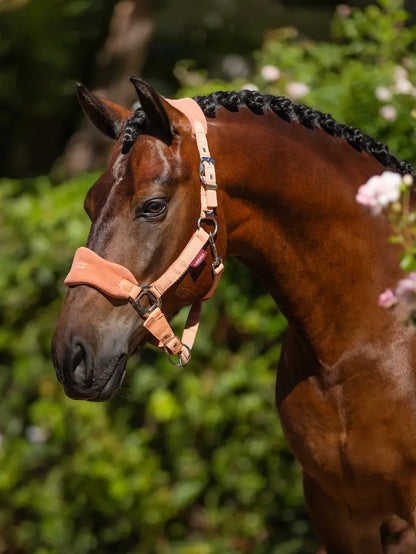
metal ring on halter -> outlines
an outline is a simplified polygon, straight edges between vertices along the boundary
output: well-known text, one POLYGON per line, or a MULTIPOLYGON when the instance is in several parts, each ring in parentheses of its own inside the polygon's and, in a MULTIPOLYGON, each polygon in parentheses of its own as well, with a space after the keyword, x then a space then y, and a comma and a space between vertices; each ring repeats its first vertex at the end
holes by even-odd
POLYGON ((198 231, 201 227, 201 223, 204 221, 206 221, 209 223, 213 223, 214 225, 214 230, 210 234, 213 238, 216 237, 217 232, 218 228, 218 224, 215 216, 211 216, 213 217, 201 217, 198 219, 198 223, 197 225, 198 231))
MULTIPOLYGON (((165 351, 166 353, 169 361, 171 364, 177 367, 184 367, 184 363, 182 361, 180 351, 178 354, 178 363, 177 363, 173 360, 173 356, 166 350, 165 351)), ((187 363, 191 358, 191 351, 189 347, 185 344, 182 343, 182 347, 186 349, 188 352, 188 358, 187 363)))

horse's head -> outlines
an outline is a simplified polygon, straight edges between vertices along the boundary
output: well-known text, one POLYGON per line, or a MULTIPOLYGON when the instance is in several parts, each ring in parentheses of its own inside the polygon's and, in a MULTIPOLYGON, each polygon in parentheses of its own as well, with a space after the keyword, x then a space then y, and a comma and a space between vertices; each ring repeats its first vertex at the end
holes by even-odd
MULTIPOLYGON (((87 247, 101 258, 125 267, 134 277, 139 285, 148 285, 157 280, 180 254, 197 228, 201 209, 201 191, 199 175, 200 158, 188 118, 156 93, 147 83, 135 78, 131 80, 136 87, 141 107, 133 113, 113 103, 94 96, 79 84, 78 93, 81 104, 91 121, 104 133, 117 141, 107 169, 86 195, 85 208, 91 220, 91 225, 87 247)), ((141 344, 152 339, 138 314, 126 298, 115 298, 93 283, 71 285, 52 341, 52 353, 57 375, 69 396, 76 399, 105 400, 113 395, 123 379, 128 356, 141 344)), ((182 277, 163 294, 163 312, 168 319, 183 307, 200 301, 211 287, 212 279, 210 251, 205 261, 187 269, 182 277)), ((145 311, 153 301, 153 297, 145 294, 140 302, 145 311)))

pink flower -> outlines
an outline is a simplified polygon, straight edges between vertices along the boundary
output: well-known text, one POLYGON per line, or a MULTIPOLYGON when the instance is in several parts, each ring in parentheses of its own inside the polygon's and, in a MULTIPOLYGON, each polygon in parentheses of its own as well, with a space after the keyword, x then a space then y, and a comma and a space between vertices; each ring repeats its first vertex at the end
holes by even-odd
POLYGON ((398 282, 395 292, 395 295, 397 299, 397 307, 396 309, 399 316, 402 317, 405 323, 411 323, 415 324, 416 304, 416 272, 411 272, 403 279, 398 282))
POLYGON ((278 80, 280 77, 280 71, 278 67, 271 65, 266 65, 261 68, 260 73, 262 78, 266 81, 272 82, 278 80))
POLYGON ((390 308, 396 304, 397 302, 397 298, 394 292, 390 289, 387 289, 379 296, 378 301, 378 305, 381 307, 386 308, 390 308))
POLYGON ((356 197, 356 201, 361 204, 370 208, 370 210, 373 215, 377 215, 381 212, 382 208, 393 202, 397 201, 400 197, 400 186, 402 182, 402 177, 398 174, 390 171, 386 171, 379 175, 373 176, 363 185, 359 187, 356 197))
POLYGON ((337 6, 336 11, 337 14, 342 17, 349 17, 351 13, 351 7, 345 4, 341 4, 337 6))
POLYGON ((356 197, 356 201, 361 204, 369 208, 373 215, 377 215, 381 213, 381 207, 378 203, 376 198, 371 195, 367 190, 366 185, 363 185, 359 187, 356 197))

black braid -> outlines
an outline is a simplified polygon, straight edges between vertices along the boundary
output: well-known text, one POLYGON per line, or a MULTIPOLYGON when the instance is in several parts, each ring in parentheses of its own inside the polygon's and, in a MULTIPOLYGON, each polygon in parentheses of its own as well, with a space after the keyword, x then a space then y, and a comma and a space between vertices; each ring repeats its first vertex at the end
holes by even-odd
MULTIPOLYGON (((408 162, 399 160, 389 152, 388 147, 365 134, 359 129, 348 125, 336 122, 330 114, 321 112, 302 104, 297 105, 284 96, 262 95, 259 91, 243 90, 239 92, 229 91, 224 92, 220 91, 214 92, 206 96, 195 96, 194 100, 198 103, 207 118, 214 118, 218 108, 224 108, 233 112, 238 112, 239 108, 244 106, 248 108, 254 113, 260 115, 267 111, 271 111, 287 122, 298 121, 303 125, 311 129, 319 127, 332 136, 342 138, 358 151, 363 151, 372 155, 383 165, 403 175, 408 174, 415 175, 412 165, 408 162)), ((140 107, 134 113, 133 117, 128 120, 124 129, 123 138, 122 152, 127 153, 140 134, 146 131, 147 116, 140 107)))
POLYGON ((260 114, 267 110, 273 111, 281 118, 287 121, 297 120, 303 125, 309 128, 320 127, 330 135, 342 138, 358 151, 365 151, 372 155, 383 165, 403 175, 408 173, 415 175, 412 165, 408 162, 399 160, 389 152, 388 147, 365 134, 359 129, 351 126, 336 122, 330 114, 321 112, 304 105, 296 105, 290 99, 281 96, 277 97, 270 95, 262 95, 257 91, 243 90, 239 92, 215 92, 207 96, 195 96, 194 100, 198 103, 206 116, 210 118, 215 117, 217 108, 225 108, 231 111, 238 111, 238 107, 245 106, 255 113, 260 114))

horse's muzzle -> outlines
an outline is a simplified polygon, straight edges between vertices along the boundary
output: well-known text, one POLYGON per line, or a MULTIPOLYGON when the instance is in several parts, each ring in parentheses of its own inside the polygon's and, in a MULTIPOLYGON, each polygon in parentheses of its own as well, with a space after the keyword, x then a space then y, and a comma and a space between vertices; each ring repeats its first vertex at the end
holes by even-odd
POLYGON ((52 357, 58 379, 63 384, 66 395, 75 400, 104 401, 112 397, 119 388, 124 378, 127 359, 127 353, 119 353, 113 352, 107 356, 98 356, 93 353, 91 348, 78 337, 75 338, 62 348, 52 340, 52 357))

